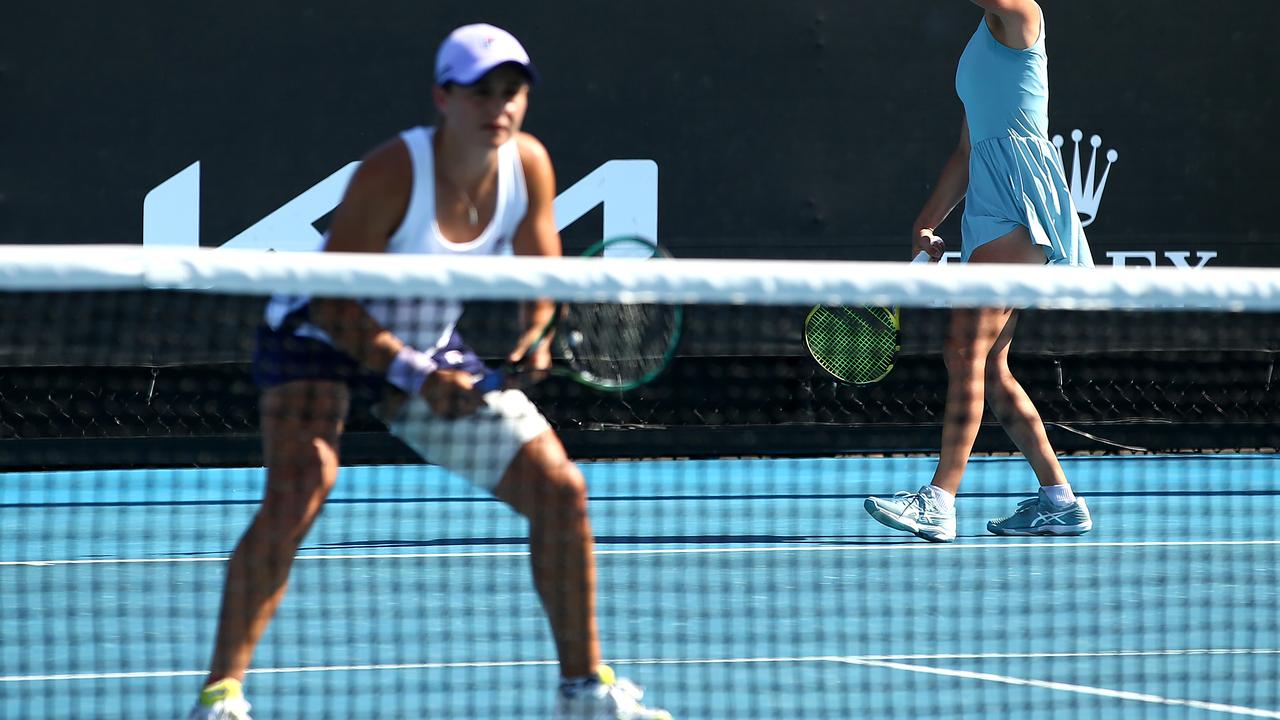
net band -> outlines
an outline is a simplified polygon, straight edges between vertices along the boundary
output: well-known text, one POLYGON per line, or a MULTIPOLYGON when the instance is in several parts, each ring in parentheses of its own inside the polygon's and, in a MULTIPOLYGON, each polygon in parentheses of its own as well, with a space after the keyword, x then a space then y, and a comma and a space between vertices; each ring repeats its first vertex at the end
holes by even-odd
POLYGON ((1266 718, 1280 708, 1279 492, 1280 404, 1280 270, 1179 270, 634 258, 459 258, 68 247, 0 249, 0 701, 0 717, 186 717, 210 659, 237 647, 235 626, 288 580, 288 591, 252 656, 244 691, 256 717, 556 718, 557 679, 582 673, 555 658, 603 659, 647 687, 644 699, 682 718, 722 717, 729 697, 738 715, 837 718, 892 715, 961 718, 1020 717, 1047 707, 1061 717, 1129 718, 1146 705, 1203 705, 1266 718), (329 337, 367 336, 373 323, 426 351, 418 337, 439 335, 430 306, 462 306, 448 342, 388 375, 288 322, 264 327, 264 308, 277 293, 352 298, 388 313, 328 312, 329 337), (544 377, 522 389, 477 395, 465 380, 503 366, 538 331, 520 301, 562 299, 544 377), (974 438, 954 500, 922 486, 939 472, 944 438, 974 438), (952 313, 963 306, 1022 307, 1011 344, 989 333, 966 344, 966 321, 1010 322, 1008 313, 952 313), (806 331, 817 307, 862 328, 879 311, 880 344, 857 343, 857 333, 806 331), (607 373, 644 367, 643 384, 593 386, 565 371, 607 373), (448 368, 408 402, 387 381, 410 390, 429 368, 448 368), (823 362, 881 364, 860 381, 823 362))
POLYGON ((309 293, 333 297, 362 297, 375 288, 379 297, 512 300, 543 296, 573 302, 707 303, 781 305, 872 305, 981 307, 997 298, 1004 307, 1080 310, 1202 309, 1264 312, 1280 310, 1280 270, 1265 268, 1204 268, 1193 271, 1171 268, 1074 268, 951 264, 922 266, 905 263, 763 260, 665 260, 654 265, 621 258, 438 257, 409 258, 384 254, 264 253, 254 251, 149 249, 133 246, 8 246, 0 250, 0 291, 166 289, 230 293, 257 293, 267 286, 280 293, 309 293))

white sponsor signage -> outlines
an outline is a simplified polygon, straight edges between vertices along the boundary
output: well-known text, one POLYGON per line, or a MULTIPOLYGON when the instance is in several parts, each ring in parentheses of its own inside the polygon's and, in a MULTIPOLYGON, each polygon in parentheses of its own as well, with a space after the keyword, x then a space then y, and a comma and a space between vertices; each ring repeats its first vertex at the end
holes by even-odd
MULTIPOLYGON (((599 206, 603 206, 603 232, 605 237, 637 235, 657 241, 658 167, 653 160, 612 160, 604 163, 558 196, 553 206, 558 228, 563 229, 599 206)), ((313 223, 336 208, 358 163, 352 162, 305 190, 226 242, 218 244, 222 247, 288 251, 315 251, 321 246, 322 236, 313 223)), ((200 247, 200 162, 195 162, 151 190, 144 200, 143 245, 200 247)))

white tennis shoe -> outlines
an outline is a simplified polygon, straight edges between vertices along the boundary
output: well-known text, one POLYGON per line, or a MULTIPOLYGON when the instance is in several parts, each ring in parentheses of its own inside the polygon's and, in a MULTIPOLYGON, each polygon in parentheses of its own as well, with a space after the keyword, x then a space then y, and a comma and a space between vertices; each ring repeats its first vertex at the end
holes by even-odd
POLYGON ((863 507, 875 520, 888 527, 913 534, 930 542, 950 542, 956 539, 956 517, 954 508, 944 508, 937 502, 929 488, 925 486, 915 493, 899 492, 892 498, 867 497, 863 507))
MULTIPOLYGON (((626 679, 617 678, 610 667, 602 666, 597 673, 599 679, 570 696, 558 691, 554 719, 559 720, 672 720, 671 714, 664 710, 646 707, 639 702, 643 696, 643 689, 626 679)), ((226 679, 205 688, 198 703, 187 716, 187 720, 253 720, 249 715, 250 704, 244 699, 240 683, 232 679, 226 679)))
POLYGON ((602 665, 597 671, 598 681, 589 684, 570 696, 558 690, 554 716, 554 720, 672 720, 671 714, 664 710, 646 707, 639 702, 643 696, 643 689, 628 680, 616 677, 612 669, 602 665))
POLYGON ((1075 536, 1089 532, 1093 526, 1091 515, 1083 497, 1077 497, 1073 503, 1061 506, 1053 505, 1042 488, 1035 497, 1023 500, 1011 515, 990 521, 987 526, 990 533, 1005 536, 1075 536))
POLYGON ((241 683, 233 678, 227 678, 205 687, 196 705, 187 716, 187 720, 252 720, 249 714, 250 704, 244 699, 241 683))

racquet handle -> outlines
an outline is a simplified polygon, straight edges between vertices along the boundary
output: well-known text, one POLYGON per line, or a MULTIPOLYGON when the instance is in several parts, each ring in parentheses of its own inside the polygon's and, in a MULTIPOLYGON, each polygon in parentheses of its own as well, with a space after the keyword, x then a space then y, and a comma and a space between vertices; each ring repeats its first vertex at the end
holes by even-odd
MULTIPOLYGON (((931 258, 927 252, 921 249, 911 261, 913 264, 930 262, 931 258)), ((939 240, 935 239, 932 243, 932 247, 939 247, 943 243, 939 240)))

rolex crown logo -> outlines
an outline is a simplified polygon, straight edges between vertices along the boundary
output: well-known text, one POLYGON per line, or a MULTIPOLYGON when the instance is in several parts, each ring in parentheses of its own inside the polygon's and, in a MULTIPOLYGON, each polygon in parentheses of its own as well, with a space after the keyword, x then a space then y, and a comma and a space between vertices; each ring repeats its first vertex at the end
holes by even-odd
MULTIPOLYGON (((1096 134, 1090 138, 1091 152, 1088 168, 1082 173, 1080 144, 1084 134, 1080 129, 1074 129, 1071 134, 1074 147, 1071 165, 1070 192, 1084 227, 1090 225, 1096 218, 1111 168, 1118 158, 1118 152, 1110 148, 1105 155, 1107 163, 1099 179, 1098 174, 1099 165, 1098 152, 1103 140, 1096 134)), ((1061 150, 1065 144, 1062 135, 1055 135, 1052 139, 1055 146, 1061 150)))

